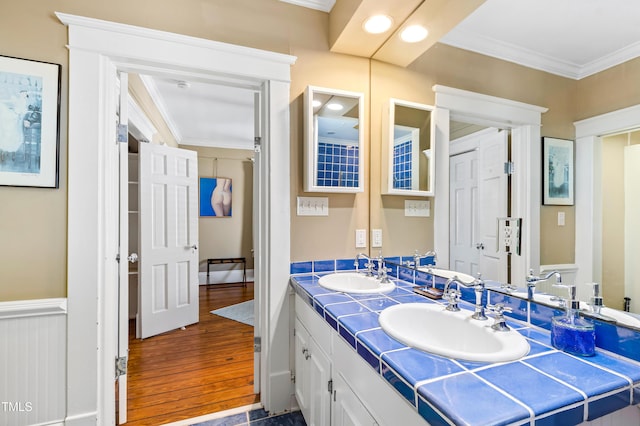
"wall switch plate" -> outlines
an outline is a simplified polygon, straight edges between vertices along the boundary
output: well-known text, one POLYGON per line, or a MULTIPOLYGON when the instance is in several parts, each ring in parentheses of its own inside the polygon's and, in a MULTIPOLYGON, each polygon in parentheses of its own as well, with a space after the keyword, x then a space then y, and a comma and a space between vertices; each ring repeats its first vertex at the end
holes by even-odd
POLYGON ((380 229, 372 229, 372 236, 371 247, 374 248, 381 248, 382 246, 382 230, 380 229))
POLYGON ((405 200, 405 216, 410 217, 430 217, 430 201, 426 200, 405 200))
POLYGON ((559 213, 558 211, 557 222, 558 226, 565 226, 565 212, 561 211, 559 213))
POLYGON ((297 197, 297 216, 328 216, 329 212, 328 197, 297 197))
POLYGON ((367 230, 365 229, 357 229, 355 232, 355 248, 366 248, 367 246, 367 230))

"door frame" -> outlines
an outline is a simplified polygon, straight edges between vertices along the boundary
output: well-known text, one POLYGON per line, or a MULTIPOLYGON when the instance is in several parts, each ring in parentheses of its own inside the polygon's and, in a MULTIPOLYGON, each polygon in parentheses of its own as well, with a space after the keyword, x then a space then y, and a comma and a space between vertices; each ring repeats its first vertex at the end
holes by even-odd
POLYGON ((115 89, 114 69, 128 72, 155 73, 241 83, 257 89, 263 95, 262 146, 259 187, 254 189, 260 210, 256 230, 255 249, 257 265, 255 280, 259 292, 260 315, 256 322, 261 331, 262 342, 260 378, 261 399, 266 410, 283 411, 289 407, 291 390, 288 343, 288 285, 290 260, 289 145, 289 103, 290 69, 296 57, 160 31, 55 12, 58 19, 68 27, 69 66, 67 295, 68 299, 67 346, 67 414, 65 425, 115 424, 114 360, 117 348, 117 236, 118 158, 115 149, 115 102, 110 95, 115 89))
POLYGON ((434 84, 436 110, 434 116, 436 127, 435 135, 436 151, 436 190, 437 198, 434 209, 434 247, 442 267, 449 267, 449 145, 449 123, 450 119, 497 128, 512 129, 512 160, 515 172, 512 176, 511 216, 523 218, 523 227, 521 231, 522 245, 521 256, 511 256, 511 276, 525 278, 529 269, 538 270, 540 265, 540 217, 541 195, 540 177, 541 151, 541 116, 548 108, 444 86, 434 84))
MULTIPOLYGON (((576 201, 575 206, 575 262, 577 266, 576 283, 602 282, 602 193, 601 182, 602 168, 601 163, 602 137, 608 135, 625 131, 640 127, 640 104, 574 122, 576 135, 575 152, 575 197, 576 201)), ((589 287, 579 285, 577 289, 577 299, 586 300, 591 296, 589 287)))

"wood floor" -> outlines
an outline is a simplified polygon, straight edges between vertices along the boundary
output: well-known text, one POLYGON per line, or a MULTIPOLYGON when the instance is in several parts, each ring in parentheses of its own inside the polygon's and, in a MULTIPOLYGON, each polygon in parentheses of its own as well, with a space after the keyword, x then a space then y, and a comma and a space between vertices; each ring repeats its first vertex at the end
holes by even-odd
POLYGON ((155 425, 186 419, 259 402, 259 395, 253 394, 253 327, 211 314, 211 310, 253 299, 253 283, 248 283, 247 287, 226 285, 209 289, 205 286, 200 286, 200 322, 181 330, 176 330, 143 340, 135 339, 134 328, 130 332, 130 344, 128 383, 128 426, 155 425))

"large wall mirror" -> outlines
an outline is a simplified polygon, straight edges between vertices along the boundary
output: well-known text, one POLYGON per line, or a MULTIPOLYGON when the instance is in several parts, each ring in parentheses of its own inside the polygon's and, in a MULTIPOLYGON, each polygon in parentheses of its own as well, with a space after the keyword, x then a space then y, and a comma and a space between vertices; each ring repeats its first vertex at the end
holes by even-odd
POLYGON ((388 195, 421 196, 434 196, 434 179, 435 167, 432 137, 434 133, 432 115, 434 107, 430 106, 391 98, 389 105, 389 114, 388 127, 384 126, 385 133, 384 137, 382 164, 382 194, 388 195))
POLYGON ((305 158, 304 191, 309 192, 360 192, 364 191, 363 172, 364 159, 362 154, 363 140, 364 95, 360 93, 309 86, 305 92, 305 112, 304 116, 305 130, 305 158))

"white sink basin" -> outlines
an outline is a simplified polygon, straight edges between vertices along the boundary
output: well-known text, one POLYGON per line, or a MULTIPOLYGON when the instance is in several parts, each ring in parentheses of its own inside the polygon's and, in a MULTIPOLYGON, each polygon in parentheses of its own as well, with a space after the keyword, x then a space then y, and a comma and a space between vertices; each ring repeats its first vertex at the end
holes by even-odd
POLYGON ((386 293, 395 289, 396 285, 392 282, 386 283, 382 283, 375 277, 367 277, 361 273, 351 272, 337 272, 320 277, 319 281, 319 285, 330 290, 349 293, 386 293))
POLYGON ((488 362, 504 362, 516 360, 526 355, 530 348, 528 343, 522 335, 515 331, 496 331, 491 328, 492 320, 482 321, 470 319, 472 312, 464 310, 457 312, 450 312, 445 310, 445 306, 438 304, 414 303, 407 303, 386 308, 382 311, 379 318, 380 325, 385 332, 396 339, 411 347, 442 356, 469 361, 488 362))
MULTIPOLYGON (((637 318, 622 311, 606 307, 601 307, 600 314, 614 320, 620 324, 633 327, 640 328, 640 320, 637 318)), ((552 295, 540 293, 534 293, 534 301, 543 303, 552 306, 560 306, 560 300, 551 300, 555 297, 552 295)), ((592 312, 589 305, 583 301, 580 301, 580 309, 588 313, 592 312)), ((527 294, 523 292, 513 292, 512 295, 527 299, 527 294)))
POLYGON ((426 267, 420 267, 419 270, 424 272, 431 273, 439 277, 447 279, 447 280, 456 277, 465 284, 469 284, 475 281, 475 278, 470 275, 463 273, 455 271, 437 268, 432 268, 430 269, 426 267))

